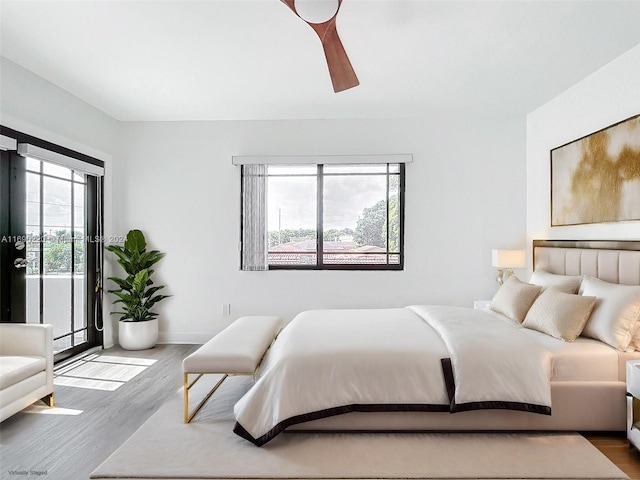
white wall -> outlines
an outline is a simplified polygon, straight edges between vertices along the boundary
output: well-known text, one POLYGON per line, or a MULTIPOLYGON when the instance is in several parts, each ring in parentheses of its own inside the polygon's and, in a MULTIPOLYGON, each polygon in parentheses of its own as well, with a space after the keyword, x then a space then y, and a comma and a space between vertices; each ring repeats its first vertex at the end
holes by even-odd
POLYGON ((525 247, 525 119, 498 119, 435 115, 431 119, 341 120, 152 123, 127 123, 124 127, 122 158, 114 166, 114 233, 123 234, 131 228, 143 229, 152 247, 168 252, 157 268, 158 279, 173 296, 159 307, 161 342, 202 342, 239 316, 249 314, 279 314, 289 320, 300 311, 313 308, 402 306, 414 303, 444 303, 470 306, 474 299, 491 298, 496 289, 495 271, 490 264, 490 248, 525 247), (231 155, 316 154, 360 154, 365 153, 413 153, 415 162, 407 167, 405 262, 404 272, 308 271, 239 272, 238 238, 239 234, 240 184, 239 170, 231 165, 231 155), (222 316, 222 303, 231 303, 231 317, 222 316))
MULTIPOLYGON (((112 215, 111 202, 111 173, 113 152, 117 144, 119 122, 62 89, 1 56, 0 59, 0 124, 13 129, 100 159, 105 161, 105 233, 110 236, 112 215)), ((105 322, 105 345, 109 347, 112 343, 112 322, 107 318, 105 322)))
POLYGON ((112 156, 119 123, 111 117, 60 88, 5 58, 0 57, 0 124, 14 129, 106 161, 112 156))
MULTIPOLYGON (((263 313, 281 314, 287 319, 308 308, 402 306, 407 304, 429 302, 470 305, 474 299, 490 298, 496 290, 495 271, 490 265, 490 248, 525 247, 525 118, 484 118, 435 112, 428 119, 228 122, 120 123, 75 97, 3 58, 1 66, 0 122, 9 127, 106 160, 106 234, 120 235, 132 228, 141 228, 148 236, 152 246, 169 253, 157 268, 158 278, 174 296, 161 306, 161 342, 204 341, 240 315, 263 313), (276 271, 270 272, 239 272, 238 249, 240 188, 239 171, 231 165, 231 155, 270 154, 359 154, 364 153, 414 153, 414 163, 407 168, 405 267, 403 272, 276 271), (231 316, 223 317, 221 304, 231 303, 231 316)), ((105 344, 112 344, 117 319, 106 319, 105 344)))
POLYGON ((527 226, 528 246, 532 239, 578 239, 609 240, 640 239, 640 221, 556 227, 550 227, 550 150, 635 115, 640 114, 640 45, 638 45, 533 112, 527 116, 527 226))

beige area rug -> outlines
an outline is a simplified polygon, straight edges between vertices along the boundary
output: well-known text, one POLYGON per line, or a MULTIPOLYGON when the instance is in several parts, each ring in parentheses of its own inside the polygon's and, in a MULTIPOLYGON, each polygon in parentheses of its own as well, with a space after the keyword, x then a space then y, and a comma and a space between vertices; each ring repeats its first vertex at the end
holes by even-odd
POLYGON ((251 385, 251 379, 244 377, 233 377, 226 381, 188 426, 182 423, 182 390, 177 392, 131 437, 91 474, 91 478, 146 479, 625 479, 629 478, 579 434, 425 433, 396 434, 392 433, 284 433, 260 449, 233 433, 233 405, 251 385))

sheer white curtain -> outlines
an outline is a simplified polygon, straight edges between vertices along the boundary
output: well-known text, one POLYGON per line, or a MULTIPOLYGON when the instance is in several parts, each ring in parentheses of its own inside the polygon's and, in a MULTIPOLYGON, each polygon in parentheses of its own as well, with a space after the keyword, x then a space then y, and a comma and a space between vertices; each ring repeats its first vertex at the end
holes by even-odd
POLYGON ((247 164, 242 166, 242 249, 241 270, 260 271, 268 270, 268 243, 267 220, 267 166, 260 164, 247 164))

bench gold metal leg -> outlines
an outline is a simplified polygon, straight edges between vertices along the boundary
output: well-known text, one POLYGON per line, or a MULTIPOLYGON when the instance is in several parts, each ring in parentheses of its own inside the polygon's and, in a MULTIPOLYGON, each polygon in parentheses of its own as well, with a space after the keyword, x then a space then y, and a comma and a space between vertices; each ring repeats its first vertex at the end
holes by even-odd
POLYGON ((184 373, 183 376, 183 380, 184 384, 183 388, 184 406, 184 424, 188 423, 188 393, 189 388, 188 381, 188 373, 184 373))
POLYGON ((223 376, 216 384, 207 394, 204 398, 197 406, 191 414, 189 414, 188 393, 190 388, 201 378, 203 374, 199 374, 195 380, 189 384, 188 379, 188 373, 184 373, 184 422, 185 424, 189 423, 198 412, 204 404, 219 387, 228 376, 228 374, 224 374, 223 376))

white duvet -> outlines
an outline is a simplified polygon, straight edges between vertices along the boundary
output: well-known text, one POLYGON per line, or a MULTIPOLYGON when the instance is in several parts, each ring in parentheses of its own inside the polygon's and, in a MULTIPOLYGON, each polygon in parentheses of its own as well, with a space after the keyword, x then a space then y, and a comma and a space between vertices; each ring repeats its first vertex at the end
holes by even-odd
POLYGON ((257 445, 263 445, 292 424, 353 411, 457 411, 482 408, 506 408, 550 414, 550 394, 551 353, 517 328, 484 311, 454 307, 434 306, 414 306, 395 309, 329 310, 302 312, 284 328, 264 358, 256 384, 235 404, 236 433, 257 445))

